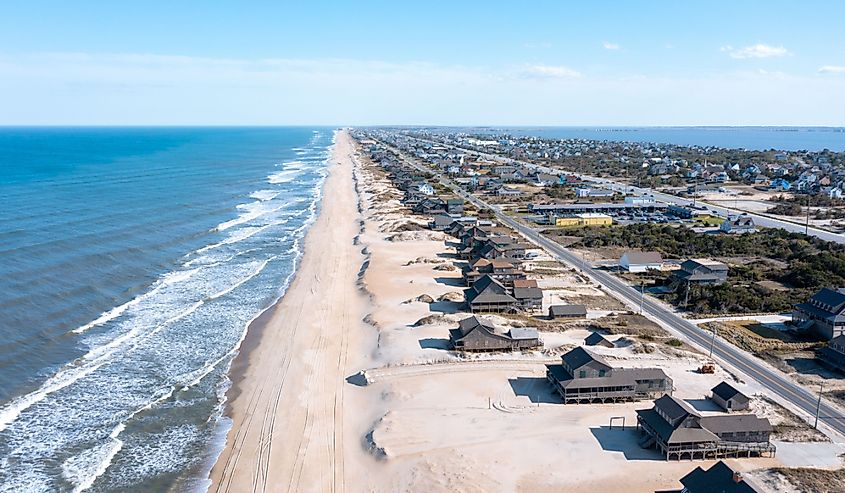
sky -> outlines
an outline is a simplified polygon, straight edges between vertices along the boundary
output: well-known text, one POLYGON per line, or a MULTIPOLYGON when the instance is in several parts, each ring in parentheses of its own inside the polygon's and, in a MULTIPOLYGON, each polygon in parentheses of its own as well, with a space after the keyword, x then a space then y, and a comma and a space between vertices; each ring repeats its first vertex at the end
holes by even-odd
POLYGON ((845 126, 845 2, 835 1, 565 1, 531 2, 468 1, 384 2, 380 1, 330 2, 147 0, 143 2, 26 0, 0 2, 0 125, 572 125, 576 126, 763 125, 845 126))

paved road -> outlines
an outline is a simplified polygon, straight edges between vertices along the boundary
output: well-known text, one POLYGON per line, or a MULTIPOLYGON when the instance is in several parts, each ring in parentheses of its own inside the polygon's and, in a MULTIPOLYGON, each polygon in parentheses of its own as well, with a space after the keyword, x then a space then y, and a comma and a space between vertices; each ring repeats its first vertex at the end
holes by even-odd
MULTIPOLYGON (((610 273, 589 268, 584 272, 599 284, 610 290, 633 307, 642 307, 643 314, 659 322, 675 334, 706 353, 713 345, 713 358, 721 363, 742 373, 765 388, 767 393, 776 395, 792 403, 809 417, 815 416, 819 397, 793 381, 788 377, 750 354, 698 327, 675 313, 666 310, 658 303, 610 273)), ((467 193, 441 174, 438 178, 442 184, 480 209, 488 209, 495 213, 499 221, 515 230, 562 261, 576 267, 583 267, 583 262, 579 257, 557 243, 542 236, 535 230, 502 213, 499 208, 467 193)), ((839 435, 838 441, 845 439, 845 413, 823 398, 820 408, 820 424, 825 424, 839 435)), ((431 172, 432 168, 424 168, 406 157, 405 162, 424 172, 431 172)))
MULTIPOLYGON (((696 201, 698 205, 703 205, 720 216, 725 217, 731 214, 746 213, 753 217, 757 226, 783 229, 787 231, 799 233, 806 233, 824 240, 845 244, 845 235, 832 232, 791 222, 773 218, 769 216, 696 201)), ((566 173, 574 175, 585 181, 602 185, 608 188, 645 195, 653 195, 656 200, 671 204, 686 206, 692 205, 693 201, 645 188, 637 187, 607 179, 576 173, 566 173)), ((561 174, 561 170, 502 156, 471 150, 440 142, 416 137, 406 136, 417 141, 446 146, 464 152, 490 159, 510 163, 516 163, 538 171, 557 175, 561 174)))

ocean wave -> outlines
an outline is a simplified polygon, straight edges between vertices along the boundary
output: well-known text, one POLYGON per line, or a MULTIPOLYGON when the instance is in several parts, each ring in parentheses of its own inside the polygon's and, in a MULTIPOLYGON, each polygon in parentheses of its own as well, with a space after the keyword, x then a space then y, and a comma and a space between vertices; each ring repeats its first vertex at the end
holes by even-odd
POLYGON ((127 302, 117 306, 103 313, 93 321, 71 330, 71 333, 80 334, 92 328, 106 323, 119 317, 130 308, 137 305, 146 298, 156 293, 161 287, 184 280, 196 273, 197 269, 171 272, 165 275, 153 285, 152 290, 138 296, 127 302))
POLYGON ((280 195, 281 192, 276 190, 268 190, 258 190, 251 193, 248 197, 256 199, 260 201, 266 201, 271 200, 276 197, 280 195))
MULTIPOLYGON (((0 457, 0 491, 40 491, 130 488, 160 474, 179 472, 206 464, 209 436, 225 421, 222 412, 225 400, 226 372, 245 337, 250 323, 286 292, 301 259, 305 233, 318 214, 325 169, 310 162, 311 149, 304 158, 283 164, 297 174, 297 184, 278 192, 267 187, 248 194, 257 201, 238 205, 239 222, 246 214, 259 215, 222 229, 226 232, 180 259, 181 268, 160 277, 146 292, 106 312, 72 332, 82 336, 72 340, 88 349, 84 355, 55 371, 38 388, 0 407, 0 429, 6 457, 0 457), (283 198, 289 211, 276 209, 283 198)), ((226 435, 212 446, 221 448, 226 435)))
POLYGON ((235 231, 235 233, 219 242, 211 244, 196 250, 193 254, 199 254, 224 246, 235 244, 248 239, 274 226, 286 224, 289 220, 283 220, 272 222, 261 226, 242 228, 235 231))
MULTIPOLYGON (((141 342, 153 336, 164 328, 190 315, 207 302, 228 294, 259 274, 275 256, 260 262, 249 262, 242 265, 249 269, 246 275, 240 278, 236 278, 235 282, 212 292, 200 295, 201 299, 190 302, 185 309, 184 301, 177 300, 171 303, 183 304, 181 308, 175 310, 164 320, 144 324, 142 320, 134 320, 129 329, 109 341, 95 347, 74 362, 61 369, 49 378, 36 390, 15 398, 0 409, 0 431, 2 431, 19 417, 23 412, 52 394, 63 389, 96 371, 109 361, 118 352, 125 354, 132 352, 141 342)), ((152 306, 161 306, 162 302, 153 300, 152 306)), ((192 276, 180 276, 181 280, 188 280, 192 276)), ((192 292, 196 292, 196 288, 188 289, 192 292)), ((226 276, 226 279, 231 280, 233 276, 226 276)), ((175 285, 171 282, 169 286, 175 285)))
POLYGON ((212 230, 216 232, 222 232, 235 226, 250 222, 263 216, 274 213, 289 207, 289 204, 283 204, 275 206, 267 206, 268 202, 259 202, 261 201, 248 204, 242 204, 237 207, 246 211, 234 219, 221 223, 212 230))
POLYGON ((270 184, 283 184, 292 182, 297 177, 302 174, 302 170, 296 169, 288 169, 269 175, 267 179, 270 184))

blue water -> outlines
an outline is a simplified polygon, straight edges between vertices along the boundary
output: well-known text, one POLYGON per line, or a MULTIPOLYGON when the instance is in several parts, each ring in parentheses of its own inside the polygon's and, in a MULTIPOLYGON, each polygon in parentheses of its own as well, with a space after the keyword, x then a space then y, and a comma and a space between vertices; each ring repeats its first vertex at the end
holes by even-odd
POLYGON ((226 371, 250 321, 281 295, 300 255, 301 238, 317 212, 332 130, 325 128, 0 128, 0 477, 0 491, 152 491, 202 487, 203 473, 219 447, 221 402, 227 385, 226 371))
POLYGON ((492 128, 484 129, 485 133, 497 133, 502 132, 517 136, 534 136, 553 139, 578 139, 639 142, 693 146, 712 146, 726 148, 742 148, 752 150, 797 150, 820 151, 826 149, 839 152, 845 151, 845 128, 839 127, 532 127, 516 127, 512 128, 492 128))

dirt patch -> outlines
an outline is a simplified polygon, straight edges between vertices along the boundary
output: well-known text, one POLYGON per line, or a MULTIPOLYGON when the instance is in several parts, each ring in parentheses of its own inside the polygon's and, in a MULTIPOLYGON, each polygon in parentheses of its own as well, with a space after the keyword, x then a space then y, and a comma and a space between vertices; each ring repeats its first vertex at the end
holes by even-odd
POLYGON ((661 327, 644 316, 637 314, 614 314, 596 319, 590 324, 592 328, 606 331, 611 334, 625 334, 635 336, 642 340, 650 341, 660 339, 670 339, 669 334, 661 327))
POLYGON ((808 468, 773 468, 772 472, 783 477, 800 493, 837 493, 845 491, 845 469, 831 470, 808 468))
POLYGON ((573 304, 581 304, 596 310, 624 310, 626 309, 625 305, 616 299, 610 296, 570 295, 566 295, 567 302, 573 304))

